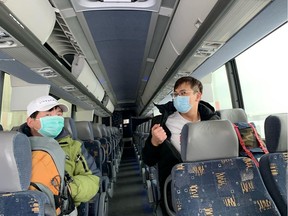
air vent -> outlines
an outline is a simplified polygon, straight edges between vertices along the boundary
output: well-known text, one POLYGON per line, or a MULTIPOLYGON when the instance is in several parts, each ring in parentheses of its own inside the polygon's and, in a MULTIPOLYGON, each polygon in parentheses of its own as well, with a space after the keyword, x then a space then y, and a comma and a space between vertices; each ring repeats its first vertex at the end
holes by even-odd
POLYGON ((76 91, 76 87, 72 85, 66 85, 68 86, 64 86, 61 88, 68 92, 71 92, 76 91))
POLYGON ((16 47, 20 45, 21 45, 19 41, 18 41, 14 38, 8 33, 3 29, 0 26, 0 49, 3 48, 7 48, 16 47))
POLYGON ((80 95, 82 96, 78 96, 76 97, 82 101, 84 101, 88 99, 88 97, 84 95, 80 95))
POLYGON ((6 40, 4 41, 0 40, 0 48, 6 48, 15 47, 18 45, 16 44, 15 44, 13 40, 6 40))
POLYGON ((223 46, 224 43, 222 42, 212 42, 204 41, 204 42, 195 52, 194 56, 197 57, 209 57, 216 52, 219 48, 223 46))
POLYGON ((0 40, 3 40, 4 38, 4 40, 8 38, 11 38, 10 35, 9 35, 5 32, 0 31, 0 40))
POLYGON ((46 67, 42 68, 32 68, 32 70, 36 72, 42 76, 49 79, 50 78, 54 78, 58 76, 58 73, 54 71, 51 67, 46 67))

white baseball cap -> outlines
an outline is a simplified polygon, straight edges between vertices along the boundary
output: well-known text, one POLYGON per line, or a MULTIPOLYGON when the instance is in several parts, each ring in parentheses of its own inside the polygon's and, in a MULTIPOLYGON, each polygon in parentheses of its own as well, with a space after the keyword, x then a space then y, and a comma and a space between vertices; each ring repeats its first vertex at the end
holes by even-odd
POLYGON ((64 104, 59 103, 56 99, 51 96, 42 96, 30 102, 27 107, 27 115, 29 116, 35 112, 38 111, 47 111, 56 106, 58 106, 63 110, 61 111, 66 112, 68 111, 68 107, 64 104))

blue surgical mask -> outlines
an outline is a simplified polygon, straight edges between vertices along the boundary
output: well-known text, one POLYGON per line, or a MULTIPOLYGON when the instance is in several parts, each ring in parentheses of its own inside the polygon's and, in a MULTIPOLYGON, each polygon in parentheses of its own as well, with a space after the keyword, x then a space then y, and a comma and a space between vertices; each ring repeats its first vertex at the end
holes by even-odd
POLYGON ((62 130, 64 126, 64 118, 61 116, 46 116, 40 118, 41 127, 38 131, 42 136, 47 137, 54 138, 58 136, 62 130))
POLYGON ((190 96, 177 96, 173 101, 174 106, 178 112, 183 113, 187 113, 192 107, 192 105, 190 103, 190 96))

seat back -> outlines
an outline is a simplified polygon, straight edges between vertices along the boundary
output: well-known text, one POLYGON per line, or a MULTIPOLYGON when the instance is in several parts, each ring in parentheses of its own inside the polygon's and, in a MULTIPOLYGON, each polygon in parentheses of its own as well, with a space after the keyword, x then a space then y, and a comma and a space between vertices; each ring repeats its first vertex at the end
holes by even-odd
POLYGON ((181 132, 181 157, 183 161, 187 161, 191 162, 195 161, 228 158, 237 157, 238 155, 239 147, 237 137, 233 127, 231 123, 227 120, 219 120, 217 121, 209 121, 201 122, 190 124, 184 126, 181 132))
POLYGON ((78 140, 78 135, 77 130, 75 125, 75 121, 70 117, 65 117, 64 120, 64 127, 71 136, 73 140, 78 140))
POLYGON ((269 116, 265 119, 264 126, 265 137, 267 148, 268 149, 270 153, 279 152, 283 152, 287 151, 287 129, 288 113, 281 113, 277 114, 274 114, 269 116))
POLYGON ((100 123, 95 123, 93 124, 92 125, 93 131, 94 139, 98 139, 102 138, 102 134, 101 125, 100 123))
POLYGON ((98 213, 103 211, 103 216, 106 212, 108 203, 107 194, 109 179, 105 176, 103 176, 103 165, 105 157, 105 153, 103 147, 102 149, 100 141, 94 139, 93 128, 91 122, 87 121, 77 121, 79 122, 75 122, 76 130, 77 128, 78 138, 83 141, 85 147, 88 151, 93 157, 99 170, 100 171, 96 174, 100 179, 100 186, 99 191, 93 199, 93 201, 90 201, 89 210, 89 215, 102 215, 98 213))
POLYGON ((82 141, 83 141, 85 147, 88 151, 93 157, 97 165, 101 172, 102 174, 102 163, 104 155, 104 153, 102 149, 101 148, 101 144, 98 140, 94 140, 92 125, 89 121, 77 121, 79 122, 75 122, 76 129, 78 134, 78 138, 82 141))
MULTIPOLYGON (((264 185, 258 169, 250 158, 238 157, 238 142, 237 137, 231 122, 227 120, 217 120, 213 121, 205 121, 194 123, 189 123, 184 126, 181 133, 181 156, 184 162, 174 166, 171 172, 171 189, 172 203, 175 213, 168 210, 170 215, 258 215, 279 215, 279 212, 264 185)), ((166 201, 166 207, 168 206, 166 201)))
MULTIPOLYGON (((77 124, 73 119, 69 117, 65 117, 64 124, 65 129, 69 132, 73 140, 78 140, 82 143, 81 147, 81 151, 86 160, 87 164, 94 175, 101 176, 101 165, 99 161, 97 160, 96 162, 96 158, 100 158, 99 160, 101 161, 101 154, 98 153, 98 149, 96 148, 95 152, 93 148, 94 145, 88 146, 91 148, 87 148, 88 143, 90 143, 91 136, 90 132, 90 128, 88 129, 88 133, 86 129, 81 130, 82 126, 80 125, 77 126, 77 124)), ((91 142, 93 142, 92 138, 91 142)), ((86 123, 83 124, 86 125, 86 123)))
POLYGON ((270 151, 270 153, 262 156, 260 160, 260 171, 262 175, 264 182, 266 186, 281 214, 282 215, 287 215, 287 175, 288 171, 287 166, 288 156, 287 152, 288 148, 287 137, 287 125, 288 113, 282 113, 280 114, 275 114, 268 116, 265 120, 265 135, 267 147, 270 151))
POLYGON ((19 131, 20 127, 21 126, 13 126, 11 130, 12 131, 19 131))
POLYGON ((32 156, 30 142, 27 136, 21 133, 13 131, 14 132, 0 132, 1 147, 0 156, 0 171, 1 175, 0 182, 0 215, 56 215, 55 209, 50 205, 48 197, 43 193, 39 191, 34 191, 28 190, 30 183, 32 164, 32 156))
POLYGON ((222 120, 228 120, 232 122, 232 123, 243 122, 248 122, 247 116, 244 110, 245 109, 239 108, 233 108, 231 109, 225 109, 216 111, 222 120))

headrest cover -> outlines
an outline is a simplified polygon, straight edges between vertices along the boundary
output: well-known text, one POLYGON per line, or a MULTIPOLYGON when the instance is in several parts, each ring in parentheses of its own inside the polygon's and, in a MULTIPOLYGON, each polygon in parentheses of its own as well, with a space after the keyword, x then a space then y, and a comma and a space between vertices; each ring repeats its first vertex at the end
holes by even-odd
POLYGON ((275 114, 268 116, 265 120, 264 126, 265 134, 265 139, 268 151, 271 153, 278 152, 283 152, 288 150, 288 145, 287 136, 288 130, 287 125, 288 117, 288 113, 278 113, 280 114, 275 114))
POLYGON ((21 133, 13 131, 11 132, 5 132, 1 131, 0 134, 0 141, 1 139, 0 146, 1 149, 0 154, 0 171, 1 175, 0 182, 0 193, 9 192, 15 192, 20 191, 27 190, 30 184, 31 173, 32 165, 32 156, 30 142, 27 136, 21 133))
POLYGON ((88 121, 78 121, 80 122, 75 122, 76 127, 78 135, 78 138, 83 141, 90 140, 94 140, 93 130, 92 128, 92 124, 88 121))
POLYGON ((78 136, 75 124, 75 122, 72 118, 68 117, 65 117, 64 120, 64 127, 68 132, 71 135, 72 139, 77 140, 78 136))
POLYGON ((96 123, 95 123, 92 125, 93 129, 93 133, 95 138, 102 138, 101 125, 102 124, 96 123))
POLYGON ((244 110, 240 108, 235 108, 231 109, 225 109, 216 111, 219 113, 219 114, 222 120, 228 120, 232 122, 232 123, 243 122, 248 122, 247 116, 244 110))
POLYGON ((212 120, 210 121, 204 121, 193 123, 189 123, 184 126, 181 133, 181 157, 184 162, 188 162, 197 161, 229 158, 233 157, 237 157, 239 153, 239 146, 237 136, 235 132, 231 122, 227 120, 212 120))
POLYGON ((102 124, 101 125, 101 132, 103 137, 108 137, 109 136, 107 130, 106 125, 102 124))

